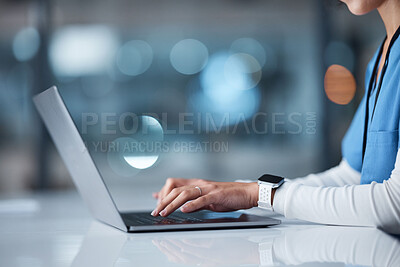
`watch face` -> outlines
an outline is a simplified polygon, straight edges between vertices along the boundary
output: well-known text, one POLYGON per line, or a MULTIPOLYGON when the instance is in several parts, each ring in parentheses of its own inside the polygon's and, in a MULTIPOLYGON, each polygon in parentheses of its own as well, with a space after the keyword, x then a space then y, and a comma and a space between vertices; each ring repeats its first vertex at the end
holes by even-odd
POLYGON ((258 179, 258 180, 264 182, 275 184, 277 184, 281 182, 281 181, 285 179, 283 178, 278 176, 267 174, 265 174, 258 179))

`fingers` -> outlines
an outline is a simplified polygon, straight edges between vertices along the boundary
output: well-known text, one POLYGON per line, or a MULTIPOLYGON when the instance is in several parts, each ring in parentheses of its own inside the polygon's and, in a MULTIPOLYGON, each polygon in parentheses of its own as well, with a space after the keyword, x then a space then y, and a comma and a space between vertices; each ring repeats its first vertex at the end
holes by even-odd
POLYGON ((158 194, 157 197, 160 202, 163 198, 164 198, 175 188, 181 187, 182 186, 189 185, 191 181, 191 179, 173 178, 168 178, 165 184, 158 194))
POLYGON ((154 216, 156 216, 161 215, 161 211, 163 211, 166 206, 170 203, 180 194, 183 189, 184 188, 174 188, 166 197, 159 201, 156 208, 152 211, 151 215, 154 216))
POLYGON ((199 190, 197 188, 191 187, 190 188, 186 187, 181 187, 179 188, 175 188, 160 202, 156 208, 152 213, 153 217, 154 216, 160 215, 164 217, 167 216, 177 209, 185 203, 190 200, 192 200, 200 196, 199 194, 199 190))
POLYGON ((213 194, 209 194, 200 197, 190 202, 185 204, 186 205, 182 206, 181 211, 186 213, 195 211, 203 208, 213 203, 215 199, 215 195, 213 194))
POLYGON ((172 178, 168 178, 165 184, 158 194, 158 197, 159 201, 160 201, 172 191, 176 186, 175 187, 176 180, 172 178))
MULTIPOLYGON (((167 216, 180 207, 188 201, 193 200, 201 196, 202 194, 205 195, 214 190, 218 186, 213 183, 205 180, 197 179, 182 179, 168 178, 165 185, 160 192, 153 193, 153 197, 158 198, 158 203, 156 209, 153 210, 152 215, 156 216, 160 215, 164 217, 167 216), (201 191, 193 185, 200 185, 201 191)), ((202 205, 199 209, 204 207, 202 205)), ((194 211, 194 210, 191 210, 187 212, 194 211)))
POLYGON ((153 193, 153 197, 158 199, 160 201, 164 198, 175 188, 176 188, 187 185, 201 185, 209 181, 206 181, 202 179, 193 179, 173 178, 168 178, 165 184, 159 192, 153 193))
POLYGON ((173 212, 187 202, 187 201, 192 200, 198 197, 199 195, 199 193, 195 191, 197 191, 197 189, 193 189, 186 190, 182 192, 169 204, 160 212, 160 215, 164 217, 165 216, 167 216, 173 212))

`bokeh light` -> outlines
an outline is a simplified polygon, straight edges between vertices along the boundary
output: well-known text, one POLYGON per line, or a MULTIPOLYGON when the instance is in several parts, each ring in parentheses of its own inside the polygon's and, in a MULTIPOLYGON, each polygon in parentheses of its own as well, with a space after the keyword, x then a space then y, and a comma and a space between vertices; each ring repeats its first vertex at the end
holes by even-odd
POLYGON ((108 164, 113 172, 123 177, 132 177, 139 173, 140 169, 135 168, 126 161, 124 157, 124 147, 128 146, 127 150, 132 145, 137 144, 137 140, 127 137, 121 137, 114 140, 110 143, 110 147, 107 152, 107 158, 108 164))
POLYGON ((240 91, 254 88, 259 82, 261 78, 261 71, 260 66, 252 56, 243 53, 230 55, 228 52, 220 52, 212 55, 208 64, 201 74, 200 78, 201 86, 208 97, 214 101, 230 103, 231 99, 236 99, 241 93, 240 91))
POLYGON ((205 95, 211 99, 220 102, 225 102, 229 103, 233 99, 234 99, 240 94, 239 90, 235 90, 237 87, 230 88, 225 76, 225 64, 229 57, 229 53, 225 52, 219 52, 211 56, 208 64, 206 68, 201 72, 200 79, 201 87, 205 95))
POLYGON ((227 60, 224 67, 224 72, 225 78, 229 85, 237 90, 245 90, 250 89, 256 86, 259 82, 261 78, 261 66, 255 58, 248 54, 242 53, 230 55, 227 60))
POLYGON ((193 39, 186 39, 178 42, 172 49, 170 55, 170 60, 173 67, 179 72, 183 74, 190 75, 195 74, 199 72, 203 69, 207 62, 208 58, 208 50, 206 46, 201 42, 197 40, 193 39))
POLYGON ((243 53, 248 54, 255 58, 258 62, 261 67, 265 65, 266 59, 266 52, 263 46, 258 41, 253 38, 241 38, 234 41, 231 46, 231 49, 233 53, 243 53))
POLYGON ((212 116, 212 119, 216 125, 232 125, 247 119, 251 118, 253 114, 257 111, 260 105, 260 99, 261 95, 259 89, 256 87, 249 90, 241 91, 233 98, 228 101, 225 99, 211 99, 200 91, 192 94, 189 99, 190 108, 202 114, 201 119, 206 124, 207 116, 212 116))
POLYGON ((133 156, 129 155, 125 155, 124 158, 127 163, 133 167, 139 169, 146 169, 154 165, 156 162, 159 156, 157 155, 144 155, 146 156, 136 155, 133 156))
POLYGON ((52 68, 55 74, 59 76, 75 77, 89 75, 96 75, 106 73, 114 57, 118 44, 116 36, 110 28, 104 26, 94 25, 92 26, 70 26, 62 28, 56 31, 51 41, 49 51, 49 57, 52 68))
POLYGON ((137 146, 138 150, 132 149, 124 152, 123 156, 126 162, 133 167, 139 169, 145 169, 149 168, 155 164, 159 156, 161 147, 160 145, 163 140, 163 129, 160 123, 154 118, 150 116, 141 116, 138 118, 139 126, 135 135, 134 136, 136 140, 138 140, 137 146))
POLYGON ((37 53, 39 49, 40 45, 40 36, 38 32, 35 28, 31 27, 27 27, 19 31, 14 38, 12 45, 13 54, 17 60, 22 62, 27 61, 33 58, 37 53))
POLYGON ((152 141, 162 141, 164 137, 164 134, 162 126, 158 120, 153 117, 145 115, 139 117, 139 124, 140 124, 138 133, 139 132, 141 140, 152 141))
POLYGON ((243 53, 233 54, 233 55, 226 51, 222 51, 211 56, 207 65, 201 73, 199 80, 195 79, 189 85, 189 91, 191 91, 190 102, 191 108, 199 112, 212 113, 214 121, 218 124, 225 121, 229 124, 233 124, 238 122, 238 120, 243 120, 249 118, 258 110, 260 102, 260 92, 257 86, 261 77, 261 68, 258 62, 252 56, 243 53))
POLYGON ((141 170, 149 168, 155 165, 160 156, 162 145, 164 138, 164 132, 162 126, 154 117, 144 115, 146 116, 133 117, 127 124, 129 125, 129 129, 133 129, 134 131, 131 135, 115 139, 112 143, 112 149, 107 152, 107 157, 109 165, 114 172, 122 176, 127 177, 136 175, 141 170))
POLYGON ((150 45, 146 42, 142 40, 133 40, 127 42, 119 49, 117 53, 116 60, 118 68, 123 74, 131 76, 136 76, 141 74, 145 72, 149 68, 152 63, 153 59, 153 51, 150 45))
POLYGON ((344 105, 349 103, 353 98, 355 94, 356 90, 356 84, 355 79, 351 72, 343 66, 337 65, 331 65, 327 70, 325 76, 324 82, 325 90, 327 97, 333 102, 337 104, 344 105))

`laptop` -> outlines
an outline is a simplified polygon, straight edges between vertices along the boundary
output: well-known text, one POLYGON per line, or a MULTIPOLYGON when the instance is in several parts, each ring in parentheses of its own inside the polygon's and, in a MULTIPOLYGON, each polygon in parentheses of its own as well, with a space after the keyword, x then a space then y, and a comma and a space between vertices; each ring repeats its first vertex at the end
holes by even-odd
POLYGON ((160 231, 183 230, 217 229, 238 228, 263 227, 280 224, 280 220, 238 212, 222 212, 200 211, 192 213, 184 213, 177 211, 165 218, 151 216, 150 211, 146 212, 140 211, 120 212, 117 207, 90 153, 84 143, 81 136, 60 95, 57 88, 54 86, 37 95, 33 99, 36 107, 54 142, 56 147, 62 158, 81 196, 95 219, 126 232, 147 232, 160 231))

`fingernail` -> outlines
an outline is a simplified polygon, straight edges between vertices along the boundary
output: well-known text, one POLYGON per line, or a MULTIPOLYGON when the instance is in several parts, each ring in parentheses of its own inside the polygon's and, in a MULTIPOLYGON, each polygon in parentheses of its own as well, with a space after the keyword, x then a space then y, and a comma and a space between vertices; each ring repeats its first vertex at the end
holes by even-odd
POLYGON ((164 208, 164 210, 160 212, 161 217, 162 216, 165 216, 166 214, 166 210, 164 208))
POLYGON ((180 209, 182 212, 186 211, 187 207, 186 206, 182 206, 180 209))
POLYGON ((157 214, 157 213, 156 209, 152 211, 151 214, 152 216, 156 216, 157 214))

